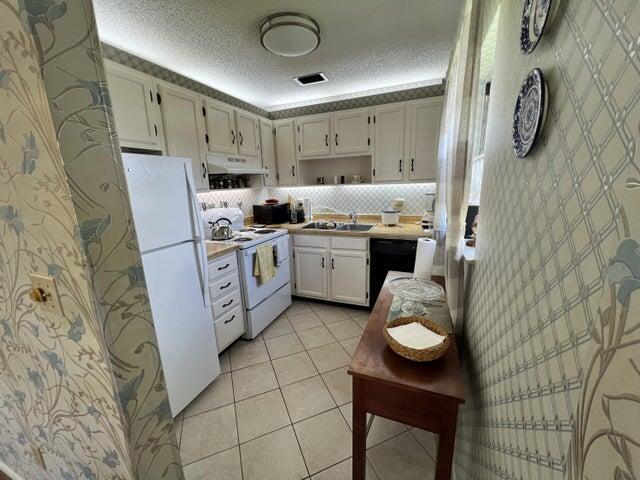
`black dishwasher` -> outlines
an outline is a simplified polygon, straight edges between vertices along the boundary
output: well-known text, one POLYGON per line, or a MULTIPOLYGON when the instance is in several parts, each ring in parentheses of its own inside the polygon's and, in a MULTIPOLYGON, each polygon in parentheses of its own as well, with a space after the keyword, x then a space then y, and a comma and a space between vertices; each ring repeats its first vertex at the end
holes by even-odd
POLYGON ((405 240, 395 240, 379 239, 371 238, 370 243, 371 262, 370 269, 370 306, 374 306, 385 279, 388 271, 400 271, 413 273, 416 255, 417 245, 417 241, 405 240))

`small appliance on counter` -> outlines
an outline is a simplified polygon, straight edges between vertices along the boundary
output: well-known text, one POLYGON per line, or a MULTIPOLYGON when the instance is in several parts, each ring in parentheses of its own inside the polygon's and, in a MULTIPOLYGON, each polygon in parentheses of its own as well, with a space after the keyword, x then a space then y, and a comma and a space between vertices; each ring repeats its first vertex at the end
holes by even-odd
POLYGON ((393 208, 388 208, 381 211, 381 222, 386 226, 394 226, 400 223, 400 210, 393 208))
POLYGON ((290 205, 287 203, 279 203, 275 204, 271 204, 253 205, 253 222, 258 224, 273 225, 287 223, 290 221, 290 205))
POLYGON ((244 215, 241 209, 233 207, 228 207, 226 208, 209 208, 200 212, 203 220, 204 231, 206 239, 212 239, 213 228, 219 220, 223 220, 219 226, 223 225, 228 222, 231 230, 238 230, 244 228, 244 215), (225 223, 223 219, 228 220, 225 223))

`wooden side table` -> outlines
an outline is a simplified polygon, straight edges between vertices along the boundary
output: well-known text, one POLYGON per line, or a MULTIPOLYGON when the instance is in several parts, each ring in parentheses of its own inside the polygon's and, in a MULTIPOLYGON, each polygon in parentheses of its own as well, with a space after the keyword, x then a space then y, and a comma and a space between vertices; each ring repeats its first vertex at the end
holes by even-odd
MULTIPOLYGON (((383 326, 387 321, 393 298, 385 284, 391 279, 408 275, 400 272, 389 272, 352 360, 348 373, 352 375, 353 395, 353 480, 365 480, 367 413, 380 416, 439 434, 435 480, 450 480, 458 409, 460 404, 464 403, 464 384, 455 340, 443 357, 433 362, 418 363, 404 359, 391 350, 383 336, 383 326)), ((451 322, 447 306, 430 308, 426 315, 451 328, 451 322)))

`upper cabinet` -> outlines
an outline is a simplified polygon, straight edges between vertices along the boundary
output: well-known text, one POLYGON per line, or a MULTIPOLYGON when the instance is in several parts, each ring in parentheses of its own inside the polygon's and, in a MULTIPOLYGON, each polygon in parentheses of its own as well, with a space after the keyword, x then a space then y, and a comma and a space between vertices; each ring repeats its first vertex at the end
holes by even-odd
POLYGON ((208 141, 207 144, 207 150, 211 153, 230 154, 232 155, 237 153, 236 139, 237 134, 234 109, 228 105, 205 98, 204 101, 204 108, 208 141))
POLYGON ((366 155, 371 154, 371 110, 367 108, 337 112, 331 115, 332 121, 332 146, 333 154, 338 156, 345 155, 366 155))
POLYGON ((440 121, 442 106, 442 97, 417 100, 410 103, 411 115, 410 149, 409 172, 408 179, 412 181, 434 181, 436 177, 440 121))
POLYGON ((236 141, 238 148, 238 153, 242 156, 260 157, 260 147, 259 118, 255 115, 238 110, 235 111, 236 115, 237 137, 236 141))
POLYGON ((375 146, 373 178, 375 182, 398 181, 402 180, 405 160, 406 103, 386 105, 375 107, 374 113, 375 117, 375 146))
POLYGON ((115 121, 120 144, 125 147, 137 148, 164 151, 161 127, 159 117, 156 93, 152 77, 110 61, 105 61, 106 74, 112 101, 115 121))
POLYGON ((297 160, 295 148, 294 120, 280 120, 273 123, 275 131, 275 145, 278 173, 278 183, 282 185, 294 185, 298 184, 297 167, 297 160))
POLYGON ((274 131, 271 120, 260 118, 260 141, 262 153, 262 163, 264 167, 268 169, 269 173, 265 175, 265 179, 264 182, 266 186, 273 186, 277 185, 277 166, 275 152, 274 135, 274 131))
POLYGON ((328 115, 316 115, 307 117, 303 117, 296 120, 296 126, 298 145, 298 153, 300 158, 312 158, 325 157, 329 156, 331 152, 330 145, 330 116, 328 115))
POLYGON ((158 84, 160 103, 167 155, 190 158, 193 166, 194 180, 198 191, 208 190, 209 186, 207 166, 205 156, 206 145, 204 135, 205 129, 201 97, 192 91, 163 82, 158 84))

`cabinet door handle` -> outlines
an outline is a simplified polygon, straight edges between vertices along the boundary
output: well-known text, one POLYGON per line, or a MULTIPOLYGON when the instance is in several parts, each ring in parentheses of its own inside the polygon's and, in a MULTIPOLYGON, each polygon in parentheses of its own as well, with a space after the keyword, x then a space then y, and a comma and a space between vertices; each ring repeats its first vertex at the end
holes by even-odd
POLYGON ((295 165, 294 165, 290 168, 292 168, 292 176, 295 176, 295 165))
POLYGON ((236 315, 235 314, 229 319, 224 321, 224 324, 227 324, 231 322, 235 319, 236 315))
POLYGON ((222 305, 223 308, 225 308, 229 306, 233 303, 234 300, 232 298, 230 301, 225 304, 222 305))
POLYGON ((401 174, 402 170, 402 159, 399 159, 399 171, 401 174))
POLYGON ((218 289, 223 290, 229 287, 230 285, 231 287, 232 282, 229 282, 225 285, 220 287, 220 288, 218 289))
POLYGON ((325 259, 326 258, 322 257, 322 267, 324 270, 325 266, 325 259))
POLYGON ((336 133, 335 136, 335 145, 338 146, 338 133, 336 133))
POLYGON ((207 170, 206 166, 204 162, 202 162, 202 166, 203 174, 202 173, 203 178, 207 178, 207 170))
POLYGON ((227 264, 223 267, 218 267, 218 271, 223 270, 224 270, 230 266, 229 262, 228 264, 227 264))
POLYGON ((330 268, 335 269, 334 259, 332 258, 331 262, 332 266, 332 267, 330 268))
POLYGON ((325 134, 325 146, 328 146, 328 134, 325 134))
POLYGON ((412 157, 411 162, 411 172, 414 172, 414 160, 412 157))
POLYGON ((236 135, 234 131, 235 130, 231 130, 232 140, 232 145, 235 144, 236 139, 236 135))
POLYGON ((241 147, 243 144, 243 136, 241 132, 239 130, 238 134, 239 138, 239 143, 241 147))
POLYGON ((155 136, 158 136, 158 131, 157 126, 158 125, 154 124, 154 128, 155 136))

